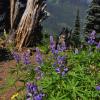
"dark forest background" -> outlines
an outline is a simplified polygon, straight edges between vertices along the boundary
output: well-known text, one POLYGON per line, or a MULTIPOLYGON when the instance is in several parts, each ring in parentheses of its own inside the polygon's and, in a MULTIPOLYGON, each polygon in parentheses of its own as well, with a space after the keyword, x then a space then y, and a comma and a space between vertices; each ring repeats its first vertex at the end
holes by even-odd
POLYGON ((49 18, 45 20, 43 24, 44 24, 44 30, 47 32, 53 32, 57 33, 61 31, 62 27, 66 27, 66 26, 72 29, 74 26, 75 17, 77 12, 77 8, 81 9, 80 10, 80 17, 81 25, 82 27, 84 23, 83 23, 85 19, 86 13, 87 8, 88 10, 88 6, 91 0, 47 0, 47 9, 50 14, 50 17, 49 18))

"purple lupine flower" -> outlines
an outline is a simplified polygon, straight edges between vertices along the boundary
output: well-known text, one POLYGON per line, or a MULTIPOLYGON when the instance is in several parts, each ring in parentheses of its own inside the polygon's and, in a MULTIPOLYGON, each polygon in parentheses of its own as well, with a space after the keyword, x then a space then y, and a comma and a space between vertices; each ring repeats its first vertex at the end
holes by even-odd
POLYGON ((31 83, 27 83, 26 85, 27 89, 27 100, 42 100, 42 99, 45 95, 43 93, 39 92, 37 85, 31 83))
POLYGON ((27 65, 31 63, 30 60, 30 53, 28 52, 24 52, 23 57, 23 62, 26 66, 27 65))
POLYGON ((38 89, 36 85, 31 83, 27 83, 26 85, 27 89, 27 92, 30 93, 37 93, 38 89))
POLYGON ((54 40, 52 35, 50 35, 50 43, 54 43, 54 40))
POLYGON ((58 56, 57 59, 58 65, 64 64, 65 58, 65 56, 58 56))
POLYGON ((29 99, 30 100, 30 99, 32 96, 37 94, 38 93, 38 89, 36 85, 31 83, 27 83, 26 85, 27 91, 27 99, 29 99))
POLYGON ((57 61, 59 65, 63 63, 62 62, 61 56, 58 56, 57 59, 57 61))
POLYGON ((56 50, 61 51, 60 45, 58 43, 57 48, 58 49, 56 50))
POLYGON ((94 29, 90 35, 91 40, 92 39, 95 39, 96 31, 94 29))
POLYGON ((54 40, 52 35, 50 35, 50 48, 53 54, 54 52, 55 54, 55 45, 54 40))
POLYGON ((56 62, 51 66, 56 67, 57 63, 56 62))
POLYGON ((64 71, 67 72, 68 70, 67 66, 66 68, 65 66, 64 71))
POLYGON ((92 32, 89 37, 88 40, 88 44, 92 45, 95 44, 96 44, 95 39, 96 31, 92 31, 92 32))
POLYGON ((96 47, 98 49, 100 49, 100 40, 96 47))
POLYGON ((44 94, 41 93, 33 97, 34 99, 35 100, 43 100, 44 94))
POLYGON ((44 75, 43 72, 42 72, 40 67, 36 67, 35 70, 36 73, 35 78, 36 80, 40 80, 43 76, 44 75))
POLYGON ((63 76, 68 72, 68 68, 63 66, 58 67, 56 68, 56 72, 62 76, 63 76))
POLYGON ((38 64, 42 64, 43 63, 42 58, 42 56, 38 48, 36 48, 36 61, 38 64))
POLYGON ((58 50, 54 50, 56 51, 53 53, 58 54, 58 50))
POLYGON ((100 92, 100 85, 98 85, 97 87, 96 85, 96 90, 99 90, 100 92))
POLYGON ((65 51, 66 49, 66 45, 64 41, 61 45, 61 51, 65 51))
POLYGON ((63 76, 68 72, 68 68, 64 67, 66 68, 63 68, 63 72, 62 70, 61 74, 63 76))
POLYGON ((36 73, 35 79, 38 80, 40 80, 43 76, 44 75, 41 70, 40 72, 36 73))
POLYGON ((93 44, 96 42, 92 39, 89 39, 88 42, 88 44, 92 45, 93 44))
POLYGON ((61 73, 61 69, 58 67, 57 69, 56 67, 56 72, 60 74, 61 73))
POLYGON ((61 74, 63 76, 66 74, 64 70, 61 74))
POLYGON ((21 57, 18 53, 14 52, 12 54, 16 62, 19 63, 21 59, 21 57))
POLYGON ((61 74, 62 74, 63 77, 68 71, 68 68, 66 67, 65 67, 62 72, 61 74))
POLYGON ((41 68, 39 67, 37 67, 33 70, 35 70, 35 72, 39 72, 41 68))

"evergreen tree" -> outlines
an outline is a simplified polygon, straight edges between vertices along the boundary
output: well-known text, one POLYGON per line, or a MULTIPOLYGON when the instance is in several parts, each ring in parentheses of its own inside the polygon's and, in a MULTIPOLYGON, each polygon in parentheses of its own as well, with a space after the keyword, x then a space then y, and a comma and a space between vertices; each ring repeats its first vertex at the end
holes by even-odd
POLYGON ((74 46, 77 47, 79 46, 80 42, 80 22, 79 9, 77 9, 77 13, 75 21, 74 29, 72 37, 73 43, 74 41, 74 46))
POLYGON ((92 1, 87 12, 88 14, 86 18, 86 22, 85 25, 86 23, 85 28, 85 33, 88 33, 94 30, 98 33, 100 33, 100 0, 92 0, 92 1))

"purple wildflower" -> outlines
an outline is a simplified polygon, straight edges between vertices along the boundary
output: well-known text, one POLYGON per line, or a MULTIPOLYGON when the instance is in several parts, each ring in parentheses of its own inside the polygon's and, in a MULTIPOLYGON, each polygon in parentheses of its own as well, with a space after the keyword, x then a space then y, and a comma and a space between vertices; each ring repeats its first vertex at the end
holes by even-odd
POLYGON ((64 71, 67 72, 68 70, 67 66, 66 68, 65 66, 64 71))
POLYGON ((60 45, 58 43, 57 48, 58 49, 56 50, 61 51, 60 45))
POLYGON ((37 86, 31 83, 27 83, 26 88, 27 86, 27 92, 32 93, 37 93, 38 89, 37 86))
POLYGON ((56 67, 56 72, 59 73, 61 73, 61 71, 59 67, 57 69, 56 67))
POLYGON ((58 56, 57 59, 58 65, 64 64, 65 58, 65 56, 58 56))
POLYGON ((92 31, 92 32, 89 37, 88 40, 88 44, 92 45, 96 43, 95 40, 96 31, 92 31))
POLYGON ((38 72, 42 69, 39 67, 37 67, 34 69, 36 73, 37 72, 38 72))
POLYGON ((55 51, 55 45, 54 40, 52 35, 50 35, 50 48, 53 54, 55 51))
POLYGON ((26 88, 27 86, 27 100, 42 100, 44 96, 44 94, 39 92, 37 85, 31 83, 27 83, 26 88))
POLYGON ((31 63, 30 60, 30 53, 29 52, 25 52, 23 55, 23 62, 26 66, 27 65, 31 63))
POLYGON ((100 40, 96 47, 98 49, 100 49, 100 40))
POLYGON ((68 68, 64 68, 61 74, 62 74, 63 77, 68 71, 68 68))
POLYGON ((56 62, 51 66, 56 67, 57 63, 56 62))
POLYGON ((44 75, 41 70, 40 72, 36 73, 35 79, 38 80, 40 80, 43 76, 44 75))
POLYGON ((100 92, 100 85, 98 85, 97 87, 96 85, 96 90, 99 90, 100 92))
POLYGON ((57 67, 56 70, 57 73, 63 76, 68 72, 68 68, 63 66, 59 66, 61 67, 57 67))
POLYGON ((14 52, 12 54, 16 62, 19 63, 21 59, 20 55, 18 53, 14 52))
POLYGON ((34 94, 35 96, 38 92, 38 89, 36 85, 31 83, 27 83, 26 85, 27 91, 27 99, 30 99, 34 94))
POLYGON ((61 51, 65 51, 66 49, 66 45, 64 41, 61 45, 61 51))
POLYGON ((38 48, 36 48, 36 61, 38 64, 42 64, 43 60, 42 62, 42 56, 38 48))
POLYGON ((54 43, 54 40, 52 35, 50 35, 50 43, 54 43))
POLYGON ((58 54, 58 50, 54 50, 56 51, 53 53, 58 54))
POLYGON ((92 39, 89 39, 88 42, 88 44, 92 45, 93 44, 96 42, 92 39))
POLYGON ((41 93, 33 97, 34 99, 35 100, 43 100, 44 94, 41 93))
POLYGON ((95 39, 96 31, 94 29, 90 35, 91 40, 92 39, 95 39))
POLYGON ((42 72, 40 67, 36 67, 35 70, 36 73, 35 78, 36 80, 40 80, 43 76, 44 75, 43 72, 42 72))

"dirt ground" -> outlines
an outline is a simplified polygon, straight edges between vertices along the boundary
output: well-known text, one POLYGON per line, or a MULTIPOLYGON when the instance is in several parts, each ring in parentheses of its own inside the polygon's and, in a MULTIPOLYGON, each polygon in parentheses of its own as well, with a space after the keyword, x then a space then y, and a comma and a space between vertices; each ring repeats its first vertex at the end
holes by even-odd
MULTIPOLYGON (((5 83, 6 78, 9 73, 8 72, 10 67, 17 65, 15 64, 17 63, 13 60, 10 60, 6 61, 1 61, 0 64, 0 87, 4 85, 5 83)), ((0 94, 0 100, 12 100, 10 99, 12 95, 16 93, 16 89, 13 87, 9 88, 11 89, 5 90, 7 91, 2 94, 0 94)), ((34 64, 35 61, 36 63, 35 58, 34 56, 31 56, 31 62, 34 64)), ((17 83, 17 86, 22 85, 19 83, 17 83)), ((0 91, 2 92, 1 89, 0 91)))
MULTIPOLYGON (((14 60, 10 60, 12 61, 6 61, 0 62, 0 80, 1 78, 0 82, 0 86, 3 86, 5 83, 6 78, 8 74, 9 67, 17 65, 16 64, 14 60)), ((13 94, 15 90, 15 88, 13 87, 11 88, 2 94, 0 94, 0 100, 10 100, 10 98, 13 94)), ((1 90, 1 92, 2 92, 2 91, 1 90)))

